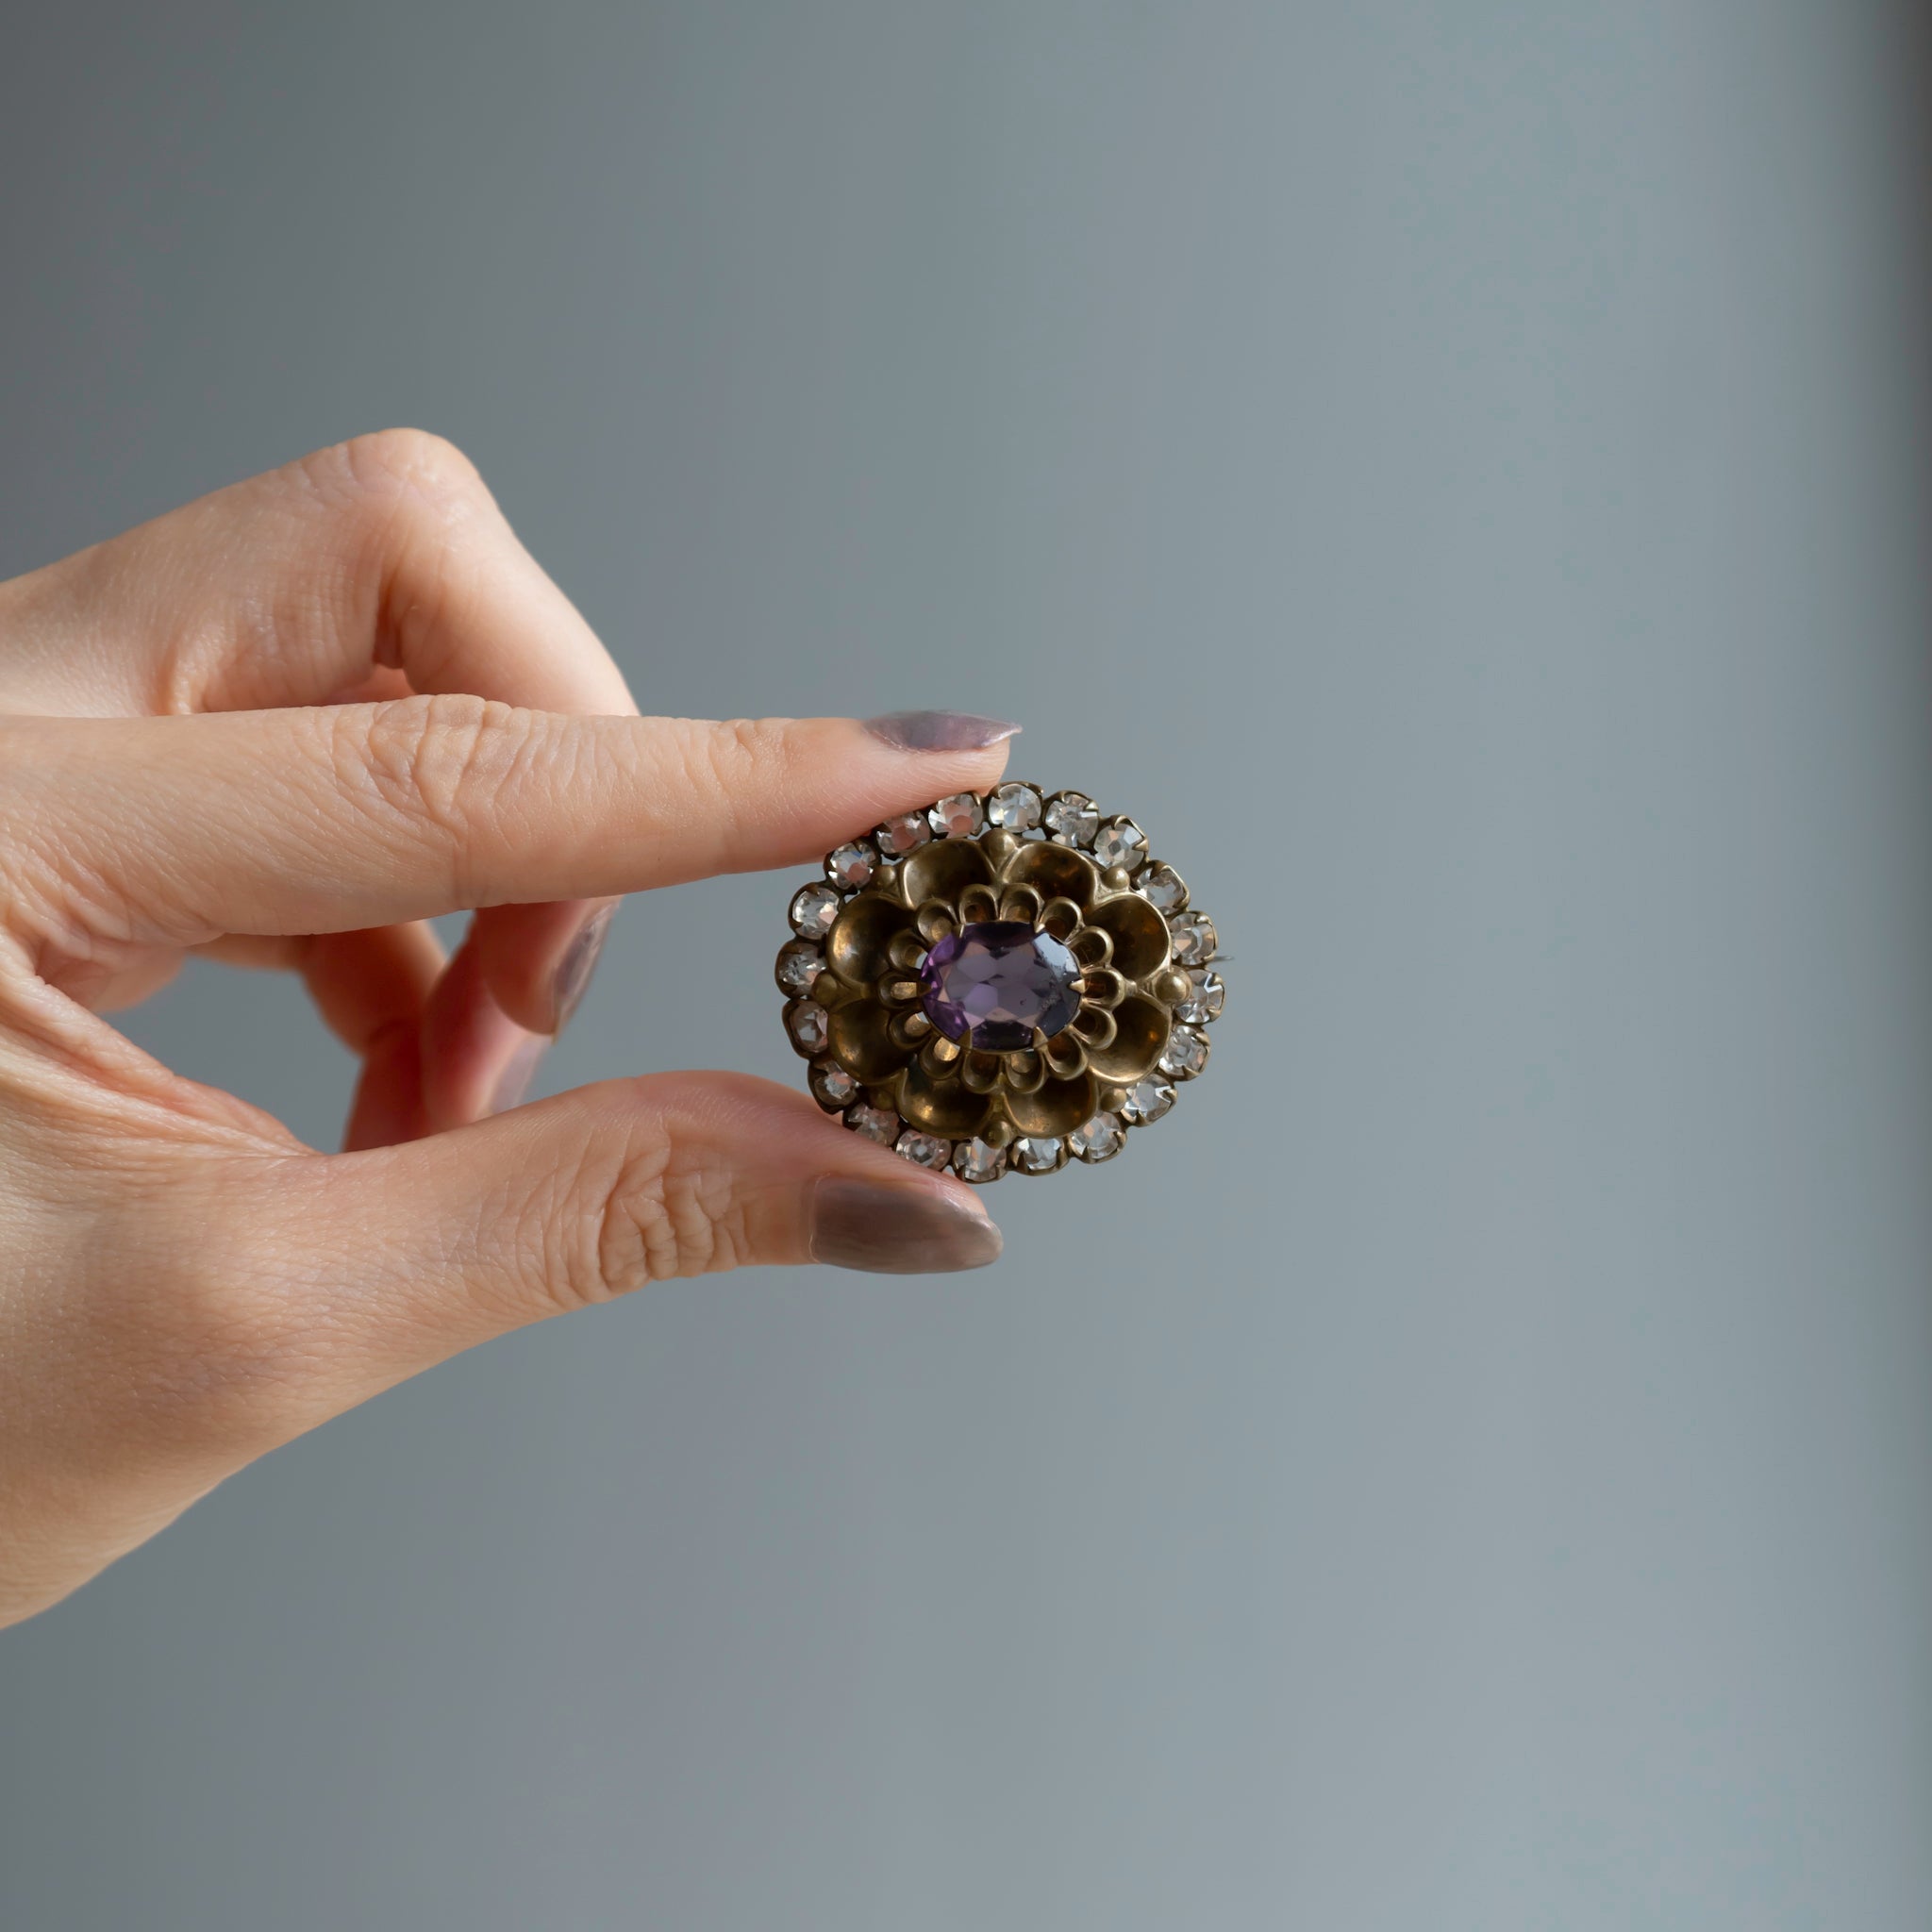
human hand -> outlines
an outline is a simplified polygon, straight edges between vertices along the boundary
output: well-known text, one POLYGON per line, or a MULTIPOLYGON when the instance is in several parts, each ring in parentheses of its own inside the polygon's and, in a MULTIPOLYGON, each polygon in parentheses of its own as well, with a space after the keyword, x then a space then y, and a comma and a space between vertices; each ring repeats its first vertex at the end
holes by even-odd
POLYGON ((810 860, 863 824, 999 777, 1011 726, 955 714, 724 724, 640 718, 619 673, 583 620, 517 542, 470 464, 434 437, 391 431, 320 452, 0 588, 0 1625, 54 1603, 249 1460, 443 1357, 510 1328, 674 1275, 807 1259, 902 1272, 974 1267, 996 1257, 1000 1238, 967 1189, 838 1127, 804 1095, 737 1074, 665 1074, 607 1082, 520 1108, 535 1058, 580 997, 617 895, 684 879, 810 860), (316 1153, 258 1108, 168 1072, 98 1016, 164 984, 188 952, 301 973, 324 1020, 363 1061, 342 1153, 316 1153), (466 941, 446 963, 426 919, 477 908, 466 941))

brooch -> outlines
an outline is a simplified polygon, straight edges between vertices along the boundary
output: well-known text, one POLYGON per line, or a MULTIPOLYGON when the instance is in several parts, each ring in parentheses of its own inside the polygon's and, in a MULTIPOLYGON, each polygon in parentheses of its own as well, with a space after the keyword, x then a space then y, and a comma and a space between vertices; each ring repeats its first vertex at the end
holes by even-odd
POLYGON ((785 1028, 821 1108, 917 1163, 977 1183, 1111 1159, 1133 1129, 1160 1119, 1209 1059, 1208 1026, 1223 1010, 1214 924, 1190 906, 1187 887, 1173 867, 1151 858, 1145 834, 1130 817, 1103 817, 1088 795, 1008 781, 986 794, 958 793, 893 819, 826 856, 824 878, 798 889, 789 903, 793 937, 776 957, 785 1028))

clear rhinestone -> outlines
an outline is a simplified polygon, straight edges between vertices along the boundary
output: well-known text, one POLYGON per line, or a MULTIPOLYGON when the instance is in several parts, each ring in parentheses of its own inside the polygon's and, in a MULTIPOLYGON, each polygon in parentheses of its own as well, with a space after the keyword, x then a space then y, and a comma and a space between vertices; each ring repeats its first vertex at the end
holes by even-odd
POLYGON ((993 825, 1020 833, 1038 827, 1041 821, 1042 807, 1040 793, 1032 787, 1017 781, 1001 784, 989 797, 987 809, 987 817, 993 825))
POLYGON ((808 941, 795 940, 784 945, 778 956, 775 969, 778 986, 787 993, 796 997, 808 993, 824 964, 820 947, 808 941))
POLYGON ((896 1139, 895 1151, 911 1162, 933 1170, 944 1170, 950 1161, 951 1148, 947 1141, 908 1127, 896 1139))
POLYGON ((1122 1119, 1133 1124, 1144 1124, 1159 1119, 1174 1106, 1176 1096, 1174 1087, 1150 1078, 1136 1082, 1127 1091, 1119 1110, 1122 1119))
POLYGON ((884 822, 874 833, 879 851, 890 858, 903 857, 929 841, 933 833, 924 811, 914 811, 896 816, 884 822))
POLYGON ((986 1183, 996 1179, 1004 1173, 1007 1158, 1005 1150, 977 1138, 957 1143, 953 1158, 953 1170, 961 1179, 974 1183, 986 1183))
POLYGON ((1208 1063, 1209 1043, 1206 1036, 1187 1026, 1174 1026, 1158 1063, 1159 1071, 1173 1077, 1189 1078, 1198 1074, 1208 1063))
POLYGON ((1119 1120, 1111 1113, 1100 1112, 1092 1116, 1069 1137, 1068 1145, 1073 1154, 1083 1160, 1093 1162, 1105 1160, 1119 1151, 1124 1141, 1124 1131, 1119 1120))
POLYGON ((1222 1012, 1224 999, 1224 986, 1219 974, 1207 969, 1197 968, 1189 971, 1188 976, 1192 991, 1174 1008, 1175 1018, 1189 1025, 1199 1025, 1216 1019, 1222 1012))
POLYGON ((1121 867, 1131 873, 1139 869, 1147 858, 1147 843, 1145 836, 1131 819, 1116 818, 1100 827, 1094 839, 1092 848, 1096 860, 1104 867, 1121 867))
POLYGON ((1163 862, 1155 866, 1140 883, 1139 890, 1162 913, 1167 914, 1178 911, 1185 904, 1188 896, 1186 885, 1172 867, 1163 862))
POLYGON ((1178 915, 1170 922, 1174 958, 1178 964, 1189 967, 1206 963, 1215 953, 1218 942, 1213 924, 1204 915, 1196 911, 1178 915))
POLYGON ((1099 823, 1098 811, 1090 798, 1074 791, 1056 794, 1045 806, 1044 824, 1054 842, 1085 847, 1092 841, 1099 823))
POLYGON ((978 797, 970 791, 943 797, 929 809, 928 818, 935 835, 946 838, 974 838, 983 828, 985 816, 978 797))
POLYGON ((847 1126, 863 1137, 886 1146, 892 1146, 899 1134, 902 1123, 896 1113, 861 1103, 849 1108, 844 1117, 847 1126))
POLYGON ((790 908, 790 919, 796 931, 808 939, 822 939, 829 932, 838 916, 842 901, 837 890, 827 883, 816 883, 801 889, 792 898, 790 908))
POLYGON ((1054 1138, 1024 1137, 1013 1141, 1009 1158, 1016 1169, 1028 1174, 1042 1174, 1050 1171, 1058 1163, 1060 1141, 1054 1138))
POLYGON ((871 881, 877 869, 877 854, 869 844, 850 841, 825 857, 824 865, 827 876, 835 886, 850 890, 861 888, 871 881))
POLYGON ((808 1055, 823 1052, 828 1041, 828 1014, 824 1008, 810 1000, 801 1000, 787 1008, 786 1025, 795 1046, 808 1055))
POLYGON ((856 1098, 859 1091, 857 1079, 843 1068, 834 1063, 824 1063, 812 1066, 809 1074, 809 1084, 814 1094, 821 1102, 830 1107, 843 1108, 856 1098))

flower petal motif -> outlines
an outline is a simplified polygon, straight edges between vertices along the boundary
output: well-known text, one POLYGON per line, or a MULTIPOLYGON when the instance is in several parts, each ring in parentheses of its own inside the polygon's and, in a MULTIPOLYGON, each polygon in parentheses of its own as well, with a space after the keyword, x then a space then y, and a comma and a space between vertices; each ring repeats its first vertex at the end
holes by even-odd
MULTIPOLYGON (((837 908, 796 894, 778 977, 791 1048, 810 1059, 809 1087, 822 1108, 928 1166, 945 1165, 974 1183, 1111 1158, 1127 1135, 1167 1112, 1174 1088, 1148 1083, 1190 1079, 1208 1063, 1200 1024, 1219 1014, 1221 976, 1201 971, 1214 950, 1213 926, 1195 911, 1174 868, 1150 860, 1141 839, 1126 863, 1099 841, 1091 852, 991 796, 957 795, 939 803, 922 840, 909 814, 832 854, 816 893, 837 892, 837 908), (1183 1005, 1194 1024, 1175 1030, 1175 1009, 1183 1005), (1213 980, 1211 1012, 1201 986, 1213 980)), ((1092 811, 1085 794, 1051 794, 1092 811)), ((1041 791, 1003 786, 1006 799, 1041 791)), ((1103 829, 1131 827, 1132 821, 1113 817, 1103 829)))

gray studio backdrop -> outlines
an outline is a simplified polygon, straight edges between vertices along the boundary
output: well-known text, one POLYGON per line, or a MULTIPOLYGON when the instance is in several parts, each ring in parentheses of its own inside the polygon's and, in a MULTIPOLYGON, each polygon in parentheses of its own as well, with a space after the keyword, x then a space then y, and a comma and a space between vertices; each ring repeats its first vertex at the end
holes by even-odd
MULTIPOLYGON (((656 709, 709 716, 959 705, 1024 720, 1016 769, 1137 812, 1223 922, 1233 990, 1210 1075, 1122 1162, 993 1193, 1009 1249, 994 1273, 906 1282, 797 1270, 673 1285, 460 1359, 271 1458, 63 1607, 0 1640, 0 1922, 11 1932, 382 1926, 1524 1932, 1902 1932, 1932 1922, 1932 983, 1921 68, 1905 10, 1841 0, 1436 0, 483 7, 339 4, 14 8, 0 56, 0 569, 22 569, 353 429, 408 421, 460 441, 656 709)), ((717 881, 631 907, 548 1084, 681 1062, 796 1077, 768 978, 791 877, 717 881)), ((155 1052, 332 1141, 352 1073, 286 985, 193 972, 129 1024, 155 1052)))

